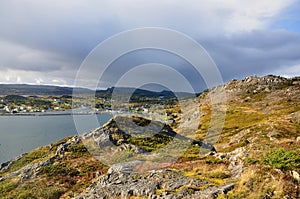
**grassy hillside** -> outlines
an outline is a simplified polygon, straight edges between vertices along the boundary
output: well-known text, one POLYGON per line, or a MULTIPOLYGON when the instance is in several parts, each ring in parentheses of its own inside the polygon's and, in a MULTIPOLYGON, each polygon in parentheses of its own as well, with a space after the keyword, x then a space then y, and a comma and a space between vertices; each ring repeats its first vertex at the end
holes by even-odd
MULTIPOLYGON (((299 78, 288 79, 274 76, 267 76, 262 78, 254 77, 249 77, 243 80, 233 80, 222 86, 226 89, 227 97, 226 117, 223 129, 218 142, 213 145, 216 151, 212 151, 205 156, 200 156, 198 152, 201 148, 197 145, 191 145, 185 153, 174 163, 162 171, 163 175, 156 173, 135 173, 124 177, 117 176, 114 185, 108 183, 110 178, 114 173, 107 174, 108 167, 98 161, 88 152, 81 139, 69 137, 59 141, 49 146, 41 147, 6 165, 2 165, 0 171, 0 198, 71 198, 85 192, 91 197, 107 192, 107 196, 113 196, 112 190, 116 193, 121 190, 127 191, 126 183, 131 183, 131 187, 141 184, 138 189, 143 190, 143 180, 153 181, 157 178, 161 178, 162 184, 158 183, 154 191, 158 198, 165 198, 172 196, 179 198, 204 197, 203 193, 209 198, 287 198, 300 198, 300 192, 300 97, 299 78), (182 178, 182 183, 177 186, 171 186, 179 182, 182 178), (224 189, 228 184, 231 188, 224 189)), ((101 129, 110 132, 109 137, 120 149, 132 153, 136 153, 132 147, 137 147, 149 152, 157 150, 161 143, 166 143, 175 138, 167 134, 160 134, 149 139, 126 135, 119 131, 118 127, 109 123, 101 129)), ((204 92, 198 97, 201 114, 199 127, 193 139, 203 141, 210 125, 211 113, 211 106, 208 92, 204 92)), ((142 193, 128 188, 127 196, 131 198, 148 198, 147 192, 142 193)), ((181 118, 186 118, 178 106, 169 107, 170 111, 177 115, 175 122, 179 123, 181 118)), ((147 120, 136 119, 135 123, 141 126, 147 125, 147 120)), ((187 101, 183 103, 193 111, 194 103, 187 101)), ((173 124, 174 132, 176 134, 177 126, 173 124)), ((126 160, 130 155, 122 157, 126 160)))

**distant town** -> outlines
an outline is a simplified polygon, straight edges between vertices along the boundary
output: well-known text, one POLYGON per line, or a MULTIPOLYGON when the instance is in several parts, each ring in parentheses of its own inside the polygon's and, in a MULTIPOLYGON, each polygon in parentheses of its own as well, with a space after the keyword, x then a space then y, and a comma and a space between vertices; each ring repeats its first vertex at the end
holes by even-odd
POLYGON ((12 95, 8 95, 6 96, 0 97, 0 111, 2 114, 5 113, 27 113, 42 112, 57 111, 61 111, 70 110, 72 107, 72 101, 71 96, 65 96, 65 95, 57 97, 51 96, 32 96, 12 95))
POLYGON ((162 96, 155 98, 144 98, 142 96, 139 102, 135 97, 128 105, 121 104, 115 105, 112 109, 112 105, 114 101, 108 98, 99 97, 95 97, 95 101, 93 101, 93 104, 87 100, 90 96, 74 98, 70 95, 52 96, 39 96, 8 95, 4 96, 0 96, 0 115, 22 115, 44 113, 60 113, 62 114, 67 113, 71 114, 71 110, 77 110, 87 114, 90 113, 98 113, 115 111, 123 113, 129 112, 134 113, 149 114, 147 113, 159 112, 160 109, 164 120, 168 120, 171 124, 177 116, 170 112, 164 110, 167 108, 172 109, 176 104, 176 99, 166 99, 162 96))

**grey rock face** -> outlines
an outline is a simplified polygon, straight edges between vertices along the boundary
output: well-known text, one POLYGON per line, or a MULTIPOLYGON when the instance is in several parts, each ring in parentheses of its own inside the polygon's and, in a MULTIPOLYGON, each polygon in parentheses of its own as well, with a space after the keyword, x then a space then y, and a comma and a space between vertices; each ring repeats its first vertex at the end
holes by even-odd
POLYGON ((173 199, 182 198, 216 198, 219 194, 227 192, 234 188, 234 184, 228 184, 220 186, 214 186, 209 181, 183 176, 180 172, 168 169, 150 171, 139 173, 131 172, 133 167, 142 163, 142 161, 134 161, 115 165, 114 165, 109 169, 108 174, 100 178, 98 182, 87 189, 86 193, 80 195, 74 198, 78 199, 99 198, 128 198, 131 196, 136 196, 154 199, 165 198, 173 199), (191 192, 187 188, 200 187, 202 186, 207 187, 202 190, 191 192))
POLYGON ((295 80, 277 76, 270 75, 262 77, 251 76, 247 77, 243 80, 233 80, 224 85, 224 88, 230 92, 242 92, 246 91, 254 93, 254 94, 262 92, 270 92, 278 86, 281 86, 287 84, 291 84, 296 81, 295 80))
POLYGON ((136 168, 136 166, 141 164, 145 161, 139 161, 138 160, 134 161, 128 162, 116 164, 109 168, 108 173, 108 174, 119 173, 127 173, 129 174, 133 172, 135 166, 136 168))
POLYGON ((291 176, 295 179, 295 180, 300 181, 300 174, 298 172, 293 170, 294 171, 290 171, 291 176))
POLYGON ((230 163, 229 168, 231 171, 232 177, 237 178, 241 175, 243 171, 243 167, 244 163, 242 159, 241 159, 245 154, 245 148, 243 147, 239 148, 238 148, 233 151, 229 153, 230 158, 229 159, 230 163))
POLYGON ((18 156, 12 160, 2 163, 1 163, 0 167, 0 171, 4 171, 8 170, 13 162, 18 160, 23 157, 23 156, 27 154, 28 153, 25 153, 23 154, 19 156, 18 156))
POLYGON ((4 171, 8 169, 12 163, 12 161, 8 161, 3 163, 0 165, 0 171, 4 171))

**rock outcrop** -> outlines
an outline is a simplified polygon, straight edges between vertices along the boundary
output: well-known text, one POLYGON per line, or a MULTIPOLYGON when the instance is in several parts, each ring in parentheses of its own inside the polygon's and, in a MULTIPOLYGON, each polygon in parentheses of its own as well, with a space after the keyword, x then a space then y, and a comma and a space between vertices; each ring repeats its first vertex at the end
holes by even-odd
MULTIPOLYGON (((71 146, 76 144, 81 140, 77 137, 79 136, 74 136, 65 143, 60 144, 57 148, 55 155, 52 156, 41 162, 40 162, 33 164, 28 165, 16 171, 9 173, 8 174, 1 177, 0 178, 0 182, 6 179, 13 177, 18 176, 22 179, 26 179, 33 178, 37 176, 37 174, 41 168, 54 163, 57 160, 62 158, 68 146, 71 146)), ((14 162, 20 159, 24 155, 26 155, 27 154, 23 154, 23 155, 18 157, 11 161, 6 162, 8 163, 3 163, 1 166, 1 171, 4 171, 9 169, 13 162, 14 162)))
POLYGON ((155 199, 160 199, 195 198, 205 198, 210 199, 217 198, 218 194, 226 193, 234 188, 234 184, 232 183, 219 186, 215 186, 210 182, 206 180, 201 180, 197 178, 193 178, 184 176, 178 171, 167 169, 155 170, 139 173, 132 172, 134 167, 143 163, 139 161, 135 161, 133 162, 129 162, 113 165, 109 170, 107 174, 100 178, 98 182, 87 189, 86 193, 80 195, 74 198, 77 199, 106 198, 129 198, 132 196, 155 199), (198 187, 204 187, 201 189, 198 187))
POLYGON ((159 138, 159 141, 166 145, 174 139, 177 139, 191 145, 195 145, 207 150, 208 151, 216 151, 212 144, 189 138, 176 133, 168 124, 163 123, 159 121, 152 121, 148 119, 137 116, 116 116, 110 120, 105 124, 101 127, 84 134, 81 137, 86 144, 87 147, 94 147, 95 142, 98 148, 113 147, 118 147, 122 150, 132 151, 135 153, 141 153, 150 152, 157 149, 155 147, 155 143, 159 138), (136 138, 147 143, 152 142, 154 143, 154 147, 149 149, 149 146, 147 149, 143 144, 139 145, 134 142, 136 138), (151 126, 145 130, 143 126, 146 126, 151 123, 151 126), (92 140, 93 142, 85 142, 87 140, 92 140), (89 146, 90 143, 94 146, 89 146))

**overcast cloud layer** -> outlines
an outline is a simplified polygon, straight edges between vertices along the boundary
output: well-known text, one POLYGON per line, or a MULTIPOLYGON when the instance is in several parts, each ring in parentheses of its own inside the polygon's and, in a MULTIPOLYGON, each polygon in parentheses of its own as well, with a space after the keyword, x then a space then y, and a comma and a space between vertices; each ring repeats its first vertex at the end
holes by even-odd
MULTIPOLYGON (((225 82, 234 78, 242 78, 249 75, 260 75, 273 74, 287 76, 296 76, 300 74, 300 2, 296 0, 254 0, 250 1, 232 0, 225 1, 217 0, 190 0, 186 1, 176 0, 151 1, 147 0, 103 0, 99 1, 93 0, 50 0, 46 1, 26 0, 2 0, 0 6, 0 83, 26 83, 64 85, 73 85, 77 70, 82 62, 92 49, 104 40, 122 31, 134 28, 151 27, 170 28, 188 35, 197 41, 206 49, 217 65, 225 82)), ((143 59, 146 55, 137 53, 136 58, 124 60, 119 66, 115 66, 108 76, 113 76, 121 66, 137 62, 132 59, 143 59)), ((161 61, 171 65, 177 59, 171 59, 172 61, 161 61)), ((150 54, 158 62, 157 55, 150 54)), ((149 56, 144 62, 149 63, 149 56)), ((101 84, 109 86, 109 82, 101 84)), ((177 64, 184 64, 179 60, 177 64)), ((91 81, 87 74, 87 81, 91 81)))

